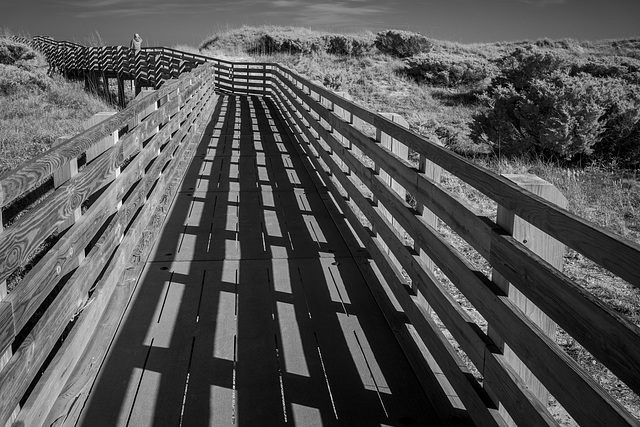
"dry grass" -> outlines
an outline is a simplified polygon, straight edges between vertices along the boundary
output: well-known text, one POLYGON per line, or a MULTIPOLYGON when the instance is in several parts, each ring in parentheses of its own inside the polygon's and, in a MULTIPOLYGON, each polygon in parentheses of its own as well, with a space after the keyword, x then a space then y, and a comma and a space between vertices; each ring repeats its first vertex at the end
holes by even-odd
MULTIPOLYGON (((94 114, 100 111, 113 111, 113 107, 106 104, 97 97, 84 92, 82 83, 67 81, 58 76, 51 77, 46 74, 47 64, 39 54, 34 57, 11 64, 3 60, 4 65, 0 65, 0 83, 7 80, 15 82, 16 76, 22 76, 22 80, 15 85, 4 84, 0 93, 0 175, 16 167, 22 163, 49 149, 57 137, 74 135, 83 130, 83 122, 94 114)), ((7 46, 15 43, 0 39, 0 46, 7 46)))

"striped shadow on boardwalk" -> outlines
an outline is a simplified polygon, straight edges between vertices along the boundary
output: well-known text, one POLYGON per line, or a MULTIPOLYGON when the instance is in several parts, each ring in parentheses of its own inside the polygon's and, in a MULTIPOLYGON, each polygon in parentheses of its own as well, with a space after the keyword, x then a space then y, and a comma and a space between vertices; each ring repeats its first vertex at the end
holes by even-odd
POLYGON ((270 99, 264 98, 221 96, 215 111, 178 194, 80 418, 80 425, 92 426, 211 425, 438 425, 436 415, 374 300, 353 257, 353 237, 340 232, 326 206, 327 195, 301 148, 294 141, 270 99))

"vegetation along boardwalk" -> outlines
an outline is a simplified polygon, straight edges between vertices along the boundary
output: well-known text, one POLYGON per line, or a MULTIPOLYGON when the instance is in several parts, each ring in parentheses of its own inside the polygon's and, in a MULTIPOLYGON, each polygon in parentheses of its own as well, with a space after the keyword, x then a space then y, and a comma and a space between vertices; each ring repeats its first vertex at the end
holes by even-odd
POLYGON ((550 184, 532 175, 498 175, 409 130, 401 115, 375 113, 281 65, 272 63, 238 63, 150 47, 132 69, 119 48, 85 48, 40 37, 31 41, 63 74, 99 83, 114 76, 149 88, 118 114, 102 115, 95 125, 0 177, 0 425, 30 426, 259 425, 560 425, 548 402, 579 425, 638 425, 638 419, 555 342, 558 327, 583 347, 633 393, 640 393, 640 329, 566 275, 561 266, 565 245, 635 287, 640 287, 640 247, 564 210, 564 197, 550 184), (485 194, 498 206, 496 219, 483 216, 439 183, 444 172, 485 194), (467 243, 462 251, 437 231, 438 222, 467 243), (477 267, 468 254, 483 258, 488 268, 477 267))

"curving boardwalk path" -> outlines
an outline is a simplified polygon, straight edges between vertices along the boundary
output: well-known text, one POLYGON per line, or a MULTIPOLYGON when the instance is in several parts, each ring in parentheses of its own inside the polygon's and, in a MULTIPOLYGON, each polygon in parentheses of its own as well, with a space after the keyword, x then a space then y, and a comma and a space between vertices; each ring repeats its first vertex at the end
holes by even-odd
POLYGON ((152 253, 78 424, 86 426, 318 425, 439 425, 435 414, 373 298, 358 267, 357 252, 349 234, 333 220, 331 201, 271 100, 249 97, 220 96, 216 110, 170 211, 161 236, 152 253))

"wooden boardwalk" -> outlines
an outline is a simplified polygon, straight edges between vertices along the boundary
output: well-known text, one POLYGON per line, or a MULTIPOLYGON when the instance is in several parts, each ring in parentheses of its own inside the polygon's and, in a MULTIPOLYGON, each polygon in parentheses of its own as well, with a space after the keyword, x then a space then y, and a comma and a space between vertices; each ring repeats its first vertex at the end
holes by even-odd
POLYGON ((324 203, 329 199, 306 158, 269 98, 221 96, 211 121, 178 194, 80 418, 80 426, 214 425, 439 425, 437 417, 372 296, 359 269, 350 236, 340 232, 324 203))

